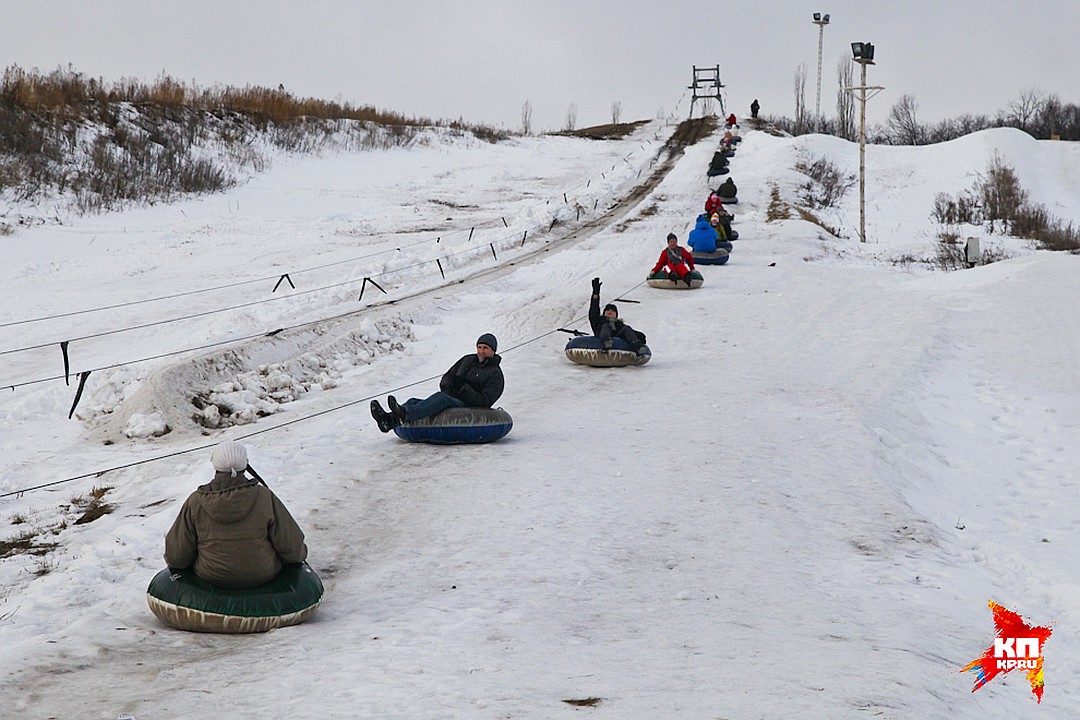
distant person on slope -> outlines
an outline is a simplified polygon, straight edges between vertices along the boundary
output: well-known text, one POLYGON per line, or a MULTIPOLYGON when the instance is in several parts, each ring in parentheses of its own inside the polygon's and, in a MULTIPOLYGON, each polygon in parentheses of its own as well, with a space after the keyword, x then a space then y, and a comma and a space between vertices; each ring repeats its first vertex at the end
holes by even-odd
POLYGON ((703 214, 698 216, 695 228, 689 233, 688 240, 688 244, 694 252, 703 253, 711 253, 716 251, 719 237, 716 226, 711 222, 711 218, 719 218, 715 213, 710 217, 703 214))
POLYGON ((165 538, 165 561, 169 567, 179 570, 192 568, 198 577, 216 586, 231 589, 253 588, 268 583, 276 577, 285 565, 304 562, 307 556, 304 534, 286 508, 273 492, 244 473, 248 470, 247 452, 243 445, 227 439, 212 450, 211 459, 215 472, 212 482, 201 486, 187 498, 165 538))
POLYGON ((722 206, 722 201, 718 190, 713 190, 707 198, 704 207, 706 218, 710 215, 718 211, 722 206))
POLYGON ((737 187, 732 178, 728 177, 715 191, 721 201, 735 199, 737 196, 737 187))
POLYGON ((620 338, 629 345, 630 350, 640 355, 645 353, 644 347, 647 339, 644 334, 636 331, 619 318, 617 306, 609 302, 601 312, 599 304, 601 282, 598 277, 592 280, 592 292, 590 301, 589 318, 594 335, 601 340, 601 348, 605 353, 611 349, 615 338, 620 338))
POLYGON ((731 217, 722 206, 717 212, 710 216, 710 224, 716 233, 718 237, 719 242, 729 241, 734 239, 738 236, 733 233, 731 226, 731 217))
POLYGON ((732 127, 737 125, 737 120, 736 116, 732 113, 727 117, 726 123, 728 127, 732 127))
POLYGON ((439 391, 423 399, 411 398, 400 405, 392 394, 387 399, 390 412, 384 410, 376 399, 370 403, 371 414, 384 434, 403 423, 416 421, 436 414, 448 408, 472 407, 477 408, 491 408, 504 391, 504 377, 500 366, 501 357, 496 354, 497 340, 493 334, 485 333, 476 340, 476 353, 463 356, 442 376, 439 391))
POLYGON ((694 270, 694 261, 690 252, 678 245, 677 236, 673 233, 669 233, 667 237, 667 246, 661 253, 657 263, 652 269, 651 273, 656 273, 665 267, 671 280, 683 280, 687 286, 691 286, 690 272, 694 270))
POLYGON ((752 119, 757 119, 760 106, 758 100, 754 99, 750 106, 751 115, 752 119))

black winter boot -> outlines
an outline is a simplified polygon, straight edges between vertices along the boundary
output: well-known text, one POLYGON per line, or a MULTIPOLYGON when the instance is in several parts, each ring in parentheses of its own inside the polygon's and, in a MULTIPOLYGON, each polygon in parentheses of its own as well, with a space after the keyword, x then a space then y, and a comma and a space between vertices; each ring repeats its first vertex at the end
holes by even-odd
POLYGON ((399 422, 402 423, 406 422, 407 418, 406 417, 407 413, 406 409, 399 404, 393 395, 389 395, 387 399, 390 411, 399 422))
POLYGON ((370 404, 371 414, 376 421, 381 432, 387 433, 397 425, 396 418, 392 415, 383 409, 377 400, 373 400, 370 404))

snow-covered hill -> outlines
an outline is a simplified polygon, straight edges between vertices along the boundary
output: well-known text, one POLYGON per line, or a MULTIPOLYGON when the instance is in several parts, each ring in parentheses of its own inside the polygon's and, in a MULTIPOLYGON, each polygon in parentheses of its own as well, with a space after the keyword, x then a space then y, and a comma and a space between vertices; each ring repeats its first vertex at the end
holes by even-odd
POLYGON ((643 180, 673 127, 654 122, 622 141, 547 137, 493 145, 454 140, 383 152, 277 159, 273 170, 226 194, 2 236, 0 352, 38 345, 38 350, 0 354, 0 432, 0 540, 25 537, 44 554, 16 553, 0 560, 0 659, 8 711, 19 717, 290 718, 932 718, 1064 717, 1080 697, 1076 512, 1071 495, 1078 465, 1080 260, 996 236, 981 239, 1013 259, 960 272, 941 273, 910 259, 933 256, 937 230, 929 217, 934 194, 967 189, 995 154, 1015 169, 1033 198, 1066 220, 1080 221, 1080 149, 1000 129, 929 148, 868 147, 868 244, 857 241, 857 190, 820 218, 844 238, 797 218, 765 222, 773 193, 792 206, 806 178, 792 170, 798 157, 825 157, 849 173, 857 170, 858 147, 826 136, 783 138, 747 131, 730 168, 740 190, 736 247, 727 266, 704 268, 705 285, 692 293, 655 290, 642 282, 670 230, 684 240, 704 200, 715 135, 689 148, 655 190, 598 228, 594 221, 643 180), (209 446, 224 437, 243 438, 255 466, 299 519, 328 594, 311 622, 260 636, 187 635, 162 626, 145 607, 145 585, 162 564, 162 538, 187 493, 210 476, 209 446), (439 374, 485 331, 498 335, 514 430, 496 445, 451 447, 409 445, 378 432, 365 407, 370 397, 427 395, 439 374), (1041 707, 1015 671, 971 694, 974 677, 958 671, 992 644, 991 598, 1054 631, 1045 648, 1046 689, 1041 707), (582 328, 592 276, 629 322, 647 333, 654 360, 641 368, 591 369, 566 361, 561 326, 582 328), (74 524, 95 488, 113 510, 90 523, 74 524), (236 410, 215 429, 193 396, 236 410), (67 420, 80 371, 91 369, 75 420, 67 420), (68 313, 162 296, 170 299, 72 315, 68 313), (67 340, 72 384, 61 379, 63 340, 67 340), (270 289, 287 272, 297 287, 270 289))

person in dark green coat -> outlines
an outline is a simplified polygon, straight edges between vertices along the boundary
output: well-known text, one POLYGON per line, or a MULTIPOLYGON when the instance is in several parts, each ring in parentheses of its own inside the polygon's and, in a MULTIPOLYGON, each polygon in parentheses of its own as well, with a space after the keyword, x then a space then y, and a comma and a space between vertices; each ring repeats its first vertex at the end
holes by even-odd
POLYGON ((210 457, 216 473, 211 482, 201 486, 187 498, 165 538, 165 561, 170 568, 181 570, 191 568, 198 577, 221 588, 236 589, 257 587, 273 580, 285 565, 304 562, 307 556, 304 534, 285 506, 272 491, 247 475, 247 452, 243 445, 230 440, 217 444, 210 457))

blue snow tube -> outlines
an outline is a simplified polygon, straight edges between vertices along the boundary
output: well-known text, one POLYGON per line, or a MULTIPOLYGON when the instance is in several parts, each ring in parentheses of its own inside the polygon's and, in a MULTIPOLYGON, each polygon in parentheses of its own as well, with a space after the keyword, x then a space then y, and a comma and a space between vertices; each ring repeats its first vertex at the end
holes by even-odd
POLYGON ((255 633, 300 623, 307 619, 320 604, 324 589, 320 579, 311 567, 305 563, 286 565, 276 578, 263 585, 248 589, 227 589, 218 587, 198 577, 193 570, 162 569, 151 581, 147 590, 148 605, 155 616, 172 627, 187 631, 221 633, 255 633))
POLYGON ((402 439, 411 442, 421 442, 435 444, 466 444, 489 443, 500 439, 509 433, 513 425, 511 416, 501 408, 450 408, 428 417, 400 424, 394 428, 394 432, 402 439))
POLYGON ((567 342, 564 351, 567 358, 573 362, 594 367, 609 367, 638 366, 643 365, 651 359, 651 351, 647 345, 642 346, 643 353, 639 354, 631 349, 628 343, 621 338, 612 338, 612 348, 606 352, 602 352, 602 343, 599 337, 593 336, 579 336, 571 339, 567 342))
MULTIPOLYGON (((718 247, 716 251, 707 253, 699 252, 691 252, 696 265, 722 265, 727 263, 729 258, 729 249, 722 248, 718 247)), ((723 243, 729 245, 731 243, 723 243)))
POLYGON ((725 167, 717 168, 710 167, 707 173, 707 177, 714 177, 720 175, 728 174, 730 172, 729 168, 725 167))

